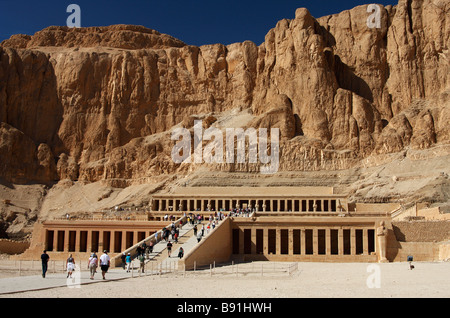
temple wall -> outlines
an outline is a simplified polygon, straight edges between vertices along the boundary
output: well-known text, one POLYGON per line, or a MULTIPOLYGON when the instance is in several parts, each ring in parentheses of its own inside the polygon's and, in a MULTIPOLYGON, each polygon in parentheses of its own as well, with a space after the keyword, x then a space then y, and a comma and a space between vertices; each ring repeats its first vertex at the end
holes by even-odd
POLYGON ((226 218, 211 232, 193 249, 186 254, 183 259, 179 261, 178 265, 180 269, 193 270, 195 261, 196 266, 202 266, 212 264, 214 261, 218 263, 227 261, 231 258, 232 248, 230 237, 231 237, 231 226, 232 222, 230 218, 226 218))

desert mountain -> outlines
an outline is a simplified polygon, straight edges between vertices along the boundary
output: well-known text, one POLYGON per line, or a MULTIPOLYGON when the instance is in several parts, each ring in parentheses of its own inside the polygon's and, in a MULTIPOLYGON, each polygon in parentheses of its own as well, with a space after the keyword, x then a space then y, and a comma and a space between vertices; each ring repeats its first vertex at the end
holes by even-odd
POLYGON ((8 197, 16 184, 45 185, 46 191, 34 190, 43 197, 30 205, 31 210, 53 205, 50 198, 80 185, 100 184, 101 191, 88 190, 103 200, 91 198, 89 206, 77 205, 80 211, 108 207, 129 201, 134 189, 150 186, 141 192, 140 200, 156 189, 184 184, 234 184, 266 185, 291 184, 353 185, 346 190, 359 199, 387 200, 398 199, 406 193, 412 198, 432 198, 446 203, 448 192, 448 164, 450 133, 450 2, 443 0, 400 0, 397 6, 381 6, 381 28, 369 28, 367 5, 316 19, 304 8, 297 9, 294 20, 284 19, 268 32, 262 45, 247 41, 241 43, 192 46, 170 36, 139 26, 121 25, 81 28, 49 27, 33 35, 15 35, 0 44, 0 175, 8 197), (278 173, 272 176, 259 176, 259 165, 249 163, 231 164, 176 164, 170 156, 175 142, 170 138, 173 127, 192 128, 196 119, 203 120, 204 127, 231 128, 280 128, 280 164, 278 173), (391 179, 403 173, 406 181, 426 180, 420 185, 394 190, 391 179), (120 200, 107 187, 130 192, 120 200), (371 193, 384 172, 385 178, 377 194, 371 193), (436 187, 440 190, 419 195, 417 191, 436 187))

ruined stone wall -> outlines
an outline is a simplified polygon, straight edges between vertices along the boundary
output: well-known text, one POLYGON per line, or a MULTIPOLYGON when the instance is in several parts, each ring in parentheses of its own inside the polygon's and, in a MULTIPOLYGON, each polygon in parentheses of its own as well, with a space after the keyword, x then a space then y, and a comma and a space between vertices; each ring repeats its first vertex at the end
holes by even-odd
POLYGON ((450 221, 401 221, 397 222, 392 222, 393 229, 395 236, 399 242, 440 242, 450 240, 450 221))
POLYGON ((30 245, 30 241, 15 241, 7 239, 0 239, 0 253, 11 254, 9 255, 19 254, 23 253, 30 245))

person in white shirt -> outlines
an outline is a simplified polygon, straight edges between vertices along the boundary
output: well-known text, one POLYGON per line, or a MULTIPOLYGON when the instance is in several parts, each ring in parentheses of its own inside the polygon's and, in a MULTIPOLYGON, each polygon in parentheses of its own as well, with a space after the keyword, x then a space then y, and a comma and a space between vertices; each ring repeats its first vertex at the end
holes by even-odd
POLYGON ((105 275, 108 270, 110 266, 110 259, 109 255, 108 255, 106 250, 104 250, 104 252, 102 256, 100 258, 100 266, 102 271, 102 275, 103 279, 105 279, 105 275))
POLYGON ((90 279, 92 280, 94 279, 94 275, 96 272, 96 271, 98 264, 98 259, 96 254, 94 252, 89 259, 88 264, 88 268, 90 271, 90 279))

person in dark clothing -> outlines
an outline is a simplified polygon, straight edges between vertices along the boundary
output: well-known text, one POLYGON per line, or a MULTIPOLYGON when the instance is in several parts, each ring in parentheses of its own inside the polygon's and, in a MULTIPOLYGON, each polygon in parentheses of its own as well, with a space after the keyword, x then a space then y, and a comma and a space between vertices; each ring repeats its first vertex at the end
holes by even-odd
POLYGON ((169 239, 167 246, 168 253, 168 257, 171 257, 171 252, 173 244, 172 244, 170 240, 169 239))
POLYGON ((41 254, 42 268, 42 277, 45 278, 48 267, 48 262, 50 258, 46 251, 47 250, 44 250, 42 256, 41 254))

